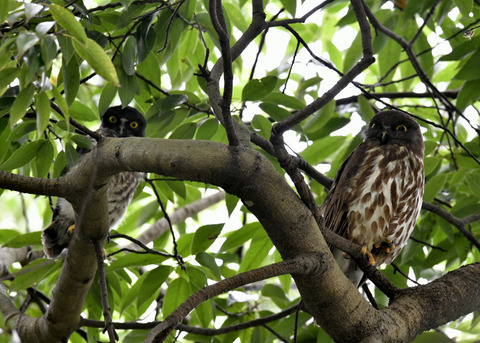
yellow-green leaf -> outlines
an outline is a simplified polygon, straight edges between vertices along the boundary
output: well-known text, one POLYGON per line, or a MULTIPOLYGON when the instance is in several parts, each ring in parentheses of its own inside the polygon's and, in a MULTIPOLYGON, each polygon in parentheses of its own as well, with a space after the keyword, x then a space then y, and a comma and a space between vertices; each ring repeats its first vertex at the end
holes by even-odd
POLYGON ((86 43, 83 43, 77 40, 73 40, 73 45, 77 53, 93 68, 95 72, 109 82, 115 85, 119 85, 118 77, 114 66, 112 62, 101 46, 88 37, 86 43))
POLYGON ((36 141, 27 143, 18 149, 14 151, 12 155, 2 164, 0 166, 0 170, 7 171, 11 170, 16 169, 25 165, 29 162, 35 157, 39 147, 42 145, 43 141, 36 141))
POLYGON ((54 4, 49 6, 52 15, 56 22, 66 29, 68 33, 74 37, 79 41, 86 44, 87 42, 87 36, 83 27, 76 19, 74 15, 70 11, 59 5, 54 4))
POLYGON ((13 103, 10 112, 10 126, 12 126, 18 122, 25 114, 27 108, 31 103, 35 88, 34 84, 29 84, 28 86, 22 89, 13 103))

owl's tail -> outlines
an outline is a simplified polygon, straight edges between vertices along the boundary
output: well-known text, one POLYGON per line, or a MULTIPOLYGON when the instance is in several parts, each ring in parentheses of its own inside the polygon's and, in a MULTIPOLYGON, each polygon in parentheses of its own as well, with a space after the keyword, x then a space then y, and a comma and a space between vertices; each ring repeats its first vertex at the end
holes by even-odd
POLYGON ((42 233, 42 242, 46 256, 49 258, 54 258, 58 256, 68 245, 70 238, 68 234, 68 230, 63 228, 54 220, 42 233))
POLYGON ((333 254, 340 268, 344 273, 347 277, 357 288, 361 286, 366 280, 364 277, 364 273, 349 256, 347 256, 341 251, 337 249, 334 249, 333 254))

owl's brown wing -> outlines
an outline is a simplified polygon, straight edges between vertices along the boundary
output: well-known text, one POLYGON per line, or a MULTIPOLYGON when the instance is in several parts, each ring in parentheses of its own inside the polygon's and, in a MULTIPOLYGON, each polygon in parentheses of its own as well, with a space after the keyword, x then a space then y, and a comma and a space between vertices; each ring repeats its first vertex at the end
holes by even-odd
POLYGON ((363 142, 349 155, 339 169, 334 179, 330 190, 321 208, 321 210, 325 220, 325 224, 327 228, 335 232, 341 236, 346 236, 348 225, 347 219, 348 209, 349 211, 348 204, 349 200, 352 196, 353 181, 357 175, 360 167, 364 162, 366 154, 365 153, 368 148, 368 142, 363 142))

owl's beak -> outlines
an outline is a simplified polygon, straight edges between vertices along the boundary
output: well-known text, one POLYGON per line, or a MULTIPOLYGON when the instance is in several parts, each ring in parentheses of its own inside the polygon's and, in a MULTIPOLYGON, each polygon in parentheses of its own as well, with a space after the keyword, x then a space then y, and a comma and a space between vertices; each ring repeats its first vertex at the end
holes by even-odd
POLYGON ((384 128, 381 133, 381 140, 382 144, 384 144, 388 142, 390 137, 389 136, 387 129, 384 128))

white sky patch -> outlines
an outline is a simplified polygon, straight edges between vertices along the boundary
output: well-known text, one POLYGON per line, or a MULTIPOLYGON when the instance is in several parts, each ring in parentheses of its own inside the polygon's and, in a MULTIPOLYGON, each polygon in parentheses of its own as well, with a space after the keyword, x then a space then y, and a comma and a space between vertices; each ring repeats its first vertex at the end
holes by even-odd
POLYGON ((351 47, 352 44, 358 33, 356 30, 349 26, 347 26, 340 28, 334 35, 332 41, 332 43, 336 46, 338 50, 343 51, 344 51, 351 47))

